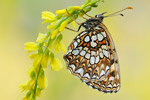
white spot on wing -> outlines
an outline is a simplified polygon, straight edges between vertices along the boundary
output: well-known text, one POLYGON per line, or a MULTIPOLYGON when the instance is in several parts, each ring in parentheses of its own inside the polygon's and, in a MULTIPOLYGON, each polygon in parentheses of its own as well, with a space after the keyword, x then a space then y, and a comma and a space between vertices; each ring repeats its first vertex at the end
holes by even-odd
POLYGON ((112 88, 112 85, 110 84, 106 87, 111 88, 112 88))
POLYGON ((117 73, 116 78, 119 79, 119 75, 117 73))
POLYGON ((85 83, 87 83, 89 81, 85 80, 81 80, 85 83))
POLYGON ((97 54, 95 55, 99 55, 99 51, 97 49, 97 54))
POLYGON ((89 59, 90 58, 90 54, 88 52, 85 56, 85 58, 89 59))
POLYGON ((105 73, 103 69, 100 74, 100 77, 104 75, 105 75, 105 73))
POLYGON ((101 34, 105 37, 106 37, 106 33, 105 32, 101 32, 101 34))
POLYGON ((80 53, 81 56, 84 56, 86 53, 83 49, 80 53))
POLYGON ((104 56, 102 52, 100 52, 100 58, 103 58, 104 56))
POLYGON ((102 45, 102 49, 108 50, 107 46, 106 45, 102 45))
POLYGON ((97 46, 97 43, 92 41, 91 43, 90 41, 90 45, 93 47, 97 46))
POLYGON ((74 44, 74 48, 76 48, 78 44, 75 40, 74 44))
POLYGON ((87 35, 84 39, 85 42, 89 42, 90 41, 90 37, 87 35))
POLYGON ((106 90, 107 93, 110 93, 112 91, 110 90, 106 90))
POLYGON ((103 29, 99 27, 94 27, 95 29, 99 30, 103 29))
POLYGON ((93 56, 97 54, 96 53, 95 51, 91 51, 91 55, 93 56))
POLYGON ((117 87, 116 83, 115 85, 114 83, 113 87, 117 87))
POLYGON ((90 63, 93 64, 94 64, 95 60, 95 57, 92 56, 90 60, 90 63))
POLYGON ((103 39, 103 38, 102 34, 99 33, 98 35, 97 33, 98 41, 102 41, 103 39))
POLYGON ((73 72, 75 70, 75 66, 76 65, 72 64, 68 66, 71 68, 72 68, 73 72))
POLYGON ((80 39, 77 39, 77 42, 80 43, 80 39))
POLYGON ((107 57, 109 57, 109 52, 105 50, 103 50, 104 55, 107 57))
POLYGON ((83 75, 83 70, 84 72, 83 68, 81 68, 77 70, 76 73, 79 73, 82 77, 83 75))
POLYGON ((116 69, 115 68, 114 63, 111 65, 111 69, 112 71, 116 69))
POLYGON ((96 74, 95 76, 94 74, 92 78, 96 78, 96 74))
POLYGON ((80 47, 77 48, 81 51, 82 49, 81 45, 80 47))
POLYGON ((89 85, 90 88, 94 88, 93 87, 89 85))
POLYGON ((110 69, 109 66, 106 66, 105 71, 109 70, 110 69))
POLYGON ((95 62, 96 63, 100 62, 99 61, 99 56, 97 56, 95 62))
POLYGON ((98 40, 97 39, 96 35, 92 35, 91 40, 92 38, 92 41, 98 40))
POLYGON ((85 31, 81 33, 80 36, 82 36, 88 32, 86 32, 85 31))
POLYGON ((78 55, 79 51, 80 50, 74 50, 73 49, 72 54, 77 55, 78 55))
POLYGON ((102 84, 101 86, 105 88, 105 85, 102 84))
POLYGON ((114 77, 110 77, 109 80, 110 81, 114 81, 114 77))
POLYGON ((84 47, 84 50, 87 51, 89 49, 86 47, 84 47))
POLYGON ((87 73, 82 77, 85 77, 89 79, 90 79, 90 77, 88 73, 87 73))
POLYGON ((94 74, 92 78, 99 79, 99 77, 95 75, 94 74))

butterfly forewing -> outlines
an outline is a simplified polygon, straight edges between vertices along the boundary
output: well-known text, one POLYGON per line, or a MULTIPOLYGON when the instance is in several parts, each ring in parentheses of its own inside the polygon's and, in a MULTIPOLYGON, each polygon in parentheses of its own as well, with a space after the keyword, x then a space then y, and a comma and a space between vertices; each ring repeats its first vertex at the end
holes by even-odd
POLYGON ((120 88, 120 74, 119 69, 118 60, 116 52, 113 41, 107 29, 103 23, 100 23, 100 25, 94 28, 96 29, 92 30, 88 30, 88 29, 82 32, 77 36, 75 38, 69 46, 68 49, 67 53, 64 56, 65 61, 67 66, 67 68, 71 73, 79 78, 85 83, 91 87, 98 90, 102 92, 108 93, 117 92, 120 88))

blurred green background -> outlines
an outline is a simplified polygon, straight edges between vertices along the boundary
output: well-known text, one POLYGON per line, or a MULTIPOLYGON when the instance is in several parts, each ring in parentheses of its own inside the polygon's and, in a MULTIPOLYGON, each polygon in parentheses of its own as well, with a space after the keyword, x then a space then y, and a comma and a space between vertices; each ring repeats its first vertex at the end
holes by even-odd
MULTIPOLYGON (((109 14, 116 11, 129 6, 133 6, 134 10, 129 10, 122 12, 125 16, 124 17, 118 16, 104 19, 104 23, 109 30, 112 36, 118 53, 120 66, 121 76, 121 88, 119 92, 115 94, 106 94, 102 93, 90 88, 82 83, 79 79, 75 78, 73 75, 69 74, 64 63, 64 67, 60 72, 50 71, 50 67, 46 71, 46 75, 48 79, 48 86, 42 93, 41 97, 36 100, 150 100, 150 36, 150 0, 105 0, 104 4, 100 2, 98 7, 93 9, 89 14, 93 16, 106 11, 109 14)), ((24 46, 24 42, 35 41, 37 36, 37 33, 42 32, 47 32, 46 24, 41 24, 41 12, 47 10, 53 12, 57 10, 66 8, 69 6, 74 6, 76 5, 81 6, 85 0, 0 0, 0 100, 20 100, 24 97, 25 93, 21 93, 18 85, 22 83, 28 79, 27 71, 32 64, 32 62, 25 53, 24 46)), ((66 46, 67 47, 72 40, 78 33, 65 30, 64 29, 63 34, 64 37, 63 40, 66 46)), ((78 21, 83 21, 85 20, 80 18, 78 21)), ((63 61, 62 57, 59 58, 63 61)), ((68 26, 71 27, 71 25, 68 26)))

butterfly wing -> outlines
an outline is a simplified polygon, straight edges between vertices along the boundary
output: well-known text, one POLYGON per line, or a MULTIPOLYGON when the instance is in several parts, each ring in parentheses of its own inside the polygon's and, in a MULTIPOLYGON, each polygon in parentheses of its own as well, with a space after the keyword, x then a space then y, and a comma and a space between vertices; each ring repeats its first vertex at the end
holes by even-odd
POLYGON ((119 69, 118 60, 114 45, 113 41, 107 29, 104 24, 101 23, 100 25, 93 30, 86 30, 82 32, 77 36, 75 38, 69 46, 68 49, 67 53, 64 55, 64 59, 66 63, 67 67, 67 68, 71 73, 79 78, 85 83, 91 87, 100 91, 107 93, 116 92, 119 90, 120 86, 120 74, 119 69))

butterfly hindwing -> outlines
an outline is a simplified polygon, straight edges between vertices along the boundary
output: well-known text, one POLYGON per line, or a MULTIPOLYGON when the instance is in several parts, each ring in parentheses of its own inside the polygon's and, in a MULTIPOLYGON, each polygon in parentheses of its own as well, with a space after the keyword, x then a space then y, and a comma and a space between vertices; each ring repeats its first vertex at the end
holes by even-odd
POLYGON ((88 30, 88 29, 82 32, 78 35, 75 38, 69 46, 68 49, 67 53, 64 56, 65 61, 67 66, 67 68, 71 73, 79 78, 85 83, 91 87, 100 91, 107 93, 116 92, 119 90, 120 86, 120 75, 118 61, 117 55, 115 49, 114 44, 110 35, 106 27, 102 23, 98 26, 94 28, 96 29, 92 30, 88 30))

